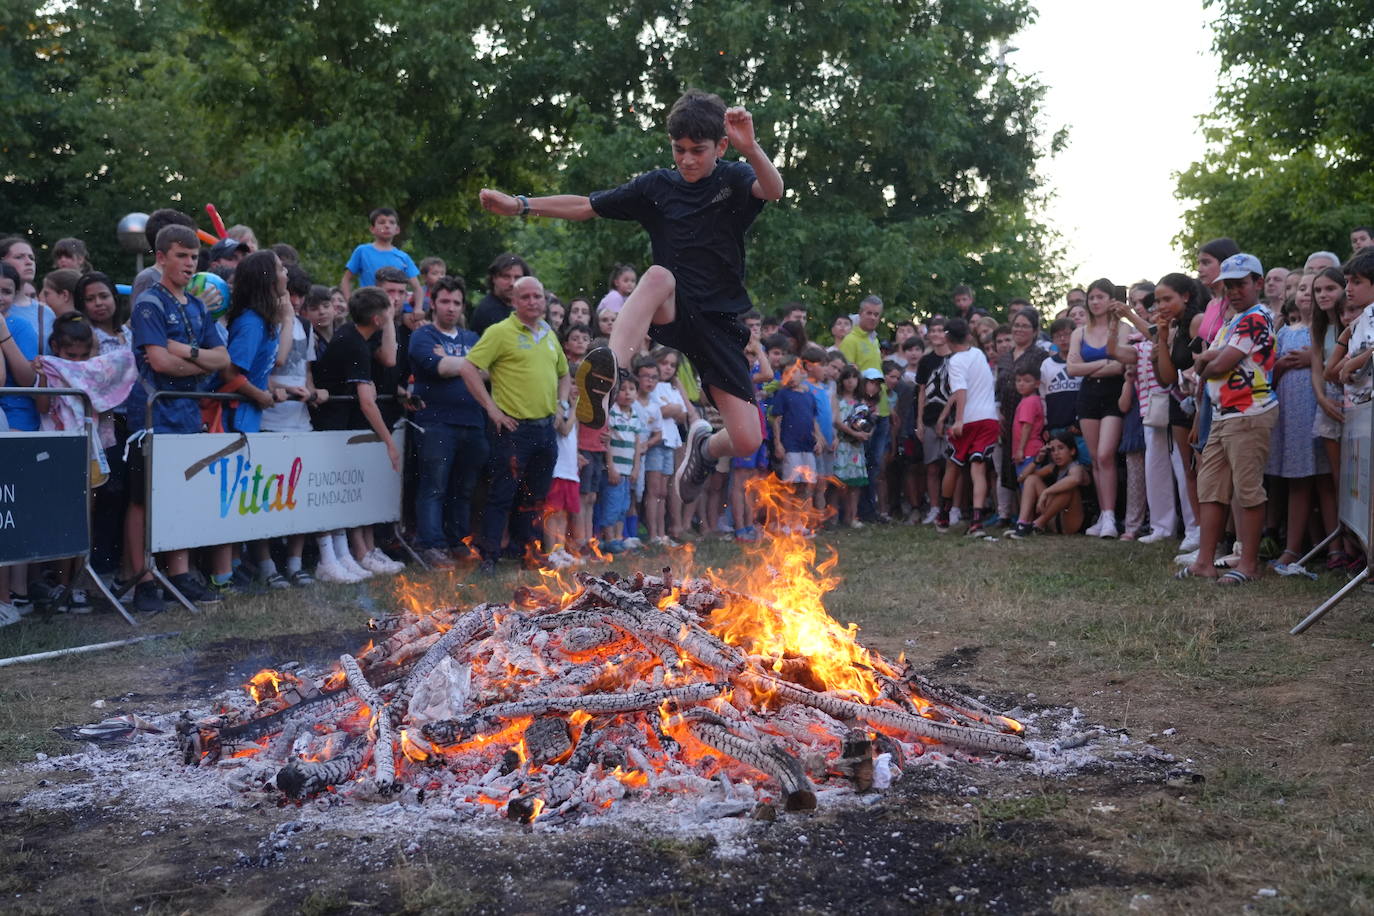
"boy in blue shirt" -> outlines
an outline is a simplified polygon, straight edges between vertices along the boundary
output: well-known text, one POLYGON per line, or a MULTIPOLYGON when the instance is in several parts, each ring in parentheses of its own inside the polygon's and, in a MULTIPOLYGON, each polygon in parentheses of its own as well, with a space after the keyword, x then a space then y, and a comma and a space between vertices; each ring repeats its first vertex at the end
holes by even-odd
POLYGON ((790 354, 783 359, 781 366, 783 385, 773 394, 769 412, 779 475, 783 482, 796 485, 798 497, 810 502, 817 479, 817 455, 825 445, 818 419, 819 411, 816 399, 811 390, 804 370, 797 357, 790 354))
MULTIPOLYGON (((193 229, 179 225, 167 225, 156 236, 155 258, 162 278, 136 298, 130 321, 133 348, 140 378, 128 400, 128 423, 131 434, 144 429, 148 392, 164 391, 193 392, 201 390, 206 376, 229 366, 229 358, 217 326, 200 300, 184 290, 196 271, 200 243, 193 229)), ((127 466, 129 505, 126 517, 125 537, 136 559, 144 557, 145 459, 141 443, 130 449, 127 466)), ((184 434, 200 433, 203 427, 198 400, 193 398, 162 399, 154 403, 152 433, 184 434)), ((167 551, 162 557, 172 585, 193 603, 213 603, 222 599, 190 576, 188 550, 167 551)), ((163 609, 162 599, 150 573, 145 572, 135 589, 134 607, 139 611, 157 612, 163 609)))
POLYGON ((352 252, 340 281, 339 286, 345 298, 350 298, 355 277, 363 287, 376 285, 375 274, 378 268, 390 266, 403 270, 414 292, 414 303, 424 303, 424 293, 419 281, 419 269, 408 254, 393 244, 400 231, 398 214, 391 207, 373 209, 369 216, 371 233, 374 239, 372 243, 359 244, 352 252))
POLYGON ((676 170, 660 169, 646 173, 619 187, 585 196, 561 195, 530 199, 484 188, 479 194, 483 208, 507 216, 532 214, 579 221, 597 217, 638 221, 650 234, 654 261, 622 307, 607 346, 589 351, 577 373, 579 422, 594 429, 605 425, 610 396, 645 337, 682 352, 699 372, 706 395, 718 409, 725 427, 713 435, 710 423, 701 419, 693 423, 686 442, 687 453, 675 476, 682 504, 692 504, 720 457, 754 455, 762 438, 745 348, 750 335, 740 316, 752 308, 745 287, 744 235, 766 202, 782 198, 783 179, 756 139, 751 114, 741 107, 727 109, 718 96, 690 89, 671 107, 667 124, 676 170), (746 162, 721 161, 728 144, 740 151, 746 162))

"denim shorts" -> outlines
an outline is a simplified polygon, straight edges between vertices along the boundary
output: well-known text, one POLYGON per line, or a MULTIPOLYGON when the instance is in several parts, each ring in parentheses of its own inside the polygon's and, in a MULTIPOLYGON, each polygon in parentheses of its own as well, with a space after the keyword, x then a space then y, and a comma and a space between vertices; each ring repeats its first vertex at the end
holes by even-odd
POLYGON ((671 475, 674 471, 674 449, 661 445, 655 445, 648 449, 644 457, 643 469, 647 472, 655 472, 671 475))
POLYGON ((586 462, 579 470, 580 487, 579 492, 584 496, 597 494, 601 490, 606 478, 606 451, 597 451, 579 450, 579 454, 586 462))
POLYGON ((623 521, 630 507, 630 482, 628 473, 623 473, 619 484, 605 483, 601 489, 595 513, 597 517, 596 522, 599 527, 614 525, 623 521))

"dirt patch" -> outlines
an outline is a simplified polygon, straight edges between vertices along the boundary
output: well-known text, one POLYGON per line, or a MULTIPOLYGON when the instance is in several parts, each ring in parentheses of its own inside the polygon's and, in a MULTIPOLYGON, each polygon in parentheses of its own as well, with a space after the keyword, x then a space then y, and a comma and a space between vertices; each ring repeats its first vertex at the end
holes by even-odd
MULTIPOLYGON (((314 912, 419 912, 427 910, 486 913, 837 911, 854 907, 890 914, 960 906, 997 913, 1045 912, 1068 891, 1094 888, 1110 892, 1160 883, 1155 878, 1128 873, 1065 845, 1075 840, 1033 806, 1005 810, 1008 818, 978 817, 962 772, 918 774, 882 800, 775 822, 739 821, 701 832, 654 835, 615 826, 548 835, 501 823, 479 833, 435 834, 404 844, 384 835, 338 832, 294 820, 290 807, 160 813, 132 810, 112 798, 108 806, 72 812, 17 810, 11 797, 0 822, 9 869, 3 885, 15 913, 45 912, 56 900, 80 911, 172 908, 176 911, 255 913, 285 908, 314 912)), ((7 797, 24 790, 10 780, 7 797)))

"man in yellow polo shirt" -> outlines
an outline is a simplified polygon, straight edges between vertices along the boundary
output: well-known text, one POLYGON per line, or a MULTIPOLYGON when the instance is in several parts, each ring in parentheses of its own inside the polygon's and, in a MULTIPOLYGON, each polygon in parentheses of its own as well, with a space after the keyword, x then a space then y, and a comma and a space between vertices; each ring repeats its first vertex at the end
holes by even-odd
POLYGON ((479 341, 456 368, 469 390, 495 426, 490 459, 493 470, 479 543, 483 572, 493 572, 501 551, 501 538, 509 522, 511 551, 543 564, 536 552, 543 506, 550 486, 557 453, 554 414, 569 409, 570 378, 567 360, 555 333, 544 319, 545 293, 541 283, 530 275, 515 282, 512 314, 487 328, 479 341), (492 390, 488 394, 481 372, 489 374, 492 390))
MULTIPOLYGON (((857 326, 841 341, 839 348, 842 354, 863 373, 869 369, 882 377, 882 352, 876 331, 882 316, 883 302, 877 295, 868 295, 859 305, 857 326)), ((886 394, 879 397, 872 437, 864 444, 869 484, 864 489, 860 514, 865 521, 886 520, 880 516, 876 498, 879 475, 883 472, 883 464, 891 431, 890 420, 891 406, 886 394)))

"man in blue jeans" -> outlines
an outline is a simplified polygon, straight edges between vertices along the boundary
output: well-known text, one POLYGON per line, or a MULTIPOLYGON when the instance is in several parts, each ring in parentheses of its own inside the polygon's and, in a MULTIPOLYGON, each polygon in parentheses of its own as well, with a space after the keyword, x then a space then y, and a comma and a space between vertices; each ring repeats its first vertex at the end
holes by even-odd
POLYGON ((478 342, 456 366, 467 388, 494 424, 491 460, 492 475, 479 543, 482 554, 481 571, 492 573, 501 552, 501 538, 509 522, 511 550, 542 566, 544 558, 534 551, 543 505, 550 486, 557 453, 554 416, 560 405, 566 410, 571 384, 567 360, 556 335, 544 319, 546 293, 537 278, 527 276, 516 281, 513 294, 513 313, 487 328, 478 342), (488 394, 481 373, 489 374, 492 390, 488 394))
POLYGON ((415 382, 414 393, 424 404, 414 418, 423 431, 419 443, 419 473, 415 509, 420 557, 432 568, 452 568, 454 559, 467 558, 470 550, 464 540, 470 533, 471 499, 478 475, 489 454, 484 410, 459 376, 459 364, 480 339, 477 334, 464 328, 465 286, 461 278, 446 275, 435 282, 431 291, 432 323, 416 328, 410 338, 409 359, 415 382))

